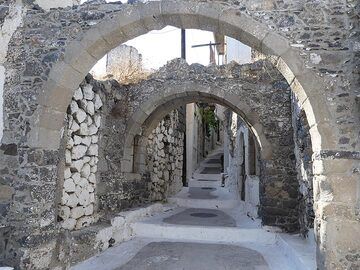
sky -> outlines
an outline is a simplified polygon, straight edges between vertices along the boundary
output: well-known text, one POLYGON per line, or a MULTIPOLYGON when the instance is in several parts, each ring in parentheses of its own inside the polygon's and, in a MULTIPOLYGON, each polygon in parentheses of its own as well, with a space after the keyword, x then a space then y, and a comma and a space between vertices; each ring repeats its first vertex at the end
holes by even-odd
MULTIPOLYGON (((165 65, 170 60, 181 57, 181 30, 172 26, 168 26, 160 30, 152 31, 144 35, 138 37, 125 43, 126 45, 135 47, 142 56, 145 69, 150 70, 156 70, 165 65)), ((186 39, 187 43, 186 50, 186 59, 189 64, 195 63, 199 63, 203 65, 209 65, 210 53, 209 47, 195 48, 191 48, 191 46, 205 43, 214 42, 213 33, 194 29, 186 30, 186 39)), ((92 71, 95 71, 97 75, 103 75, 105 72, 106 56, 98 62, 92 71)))
MULTIPOLYGON (((168 61, 176 58, 180 58, 181 54, 181 30, 172 26, 168 26, 160 30, 152 31, 144 35, 138 37, 125 43, 127 45, 135 47, 142 56, 145 69, 150 70, 156 70, 165 65, 168 61)), ((211 32, 193 29, 186 29, 186 59, 189 64, 195 63, 199 63, 206 66, 210 61, 210 51, 209 47, 191 48, 191 46, 205 43, 214 42, 213 32, 211 32)), ((229 56, 229 60, 236 60, 241 63, 251 62, 251 52, 250 48, 232 39, 227 39, 229 46, 228 51, 231 52, 231 56, 229 56)), ((99 76, 105 75, 106 65, 106 56, 96 64, 92 70, 92 72, 99 76)), ((107 0, 107 2, 113 2, 119 0, 107 0)), ((121 0, 125 4, 128 0, 121 0)), ((84 3, 86 0, 82 0, 84 3)))

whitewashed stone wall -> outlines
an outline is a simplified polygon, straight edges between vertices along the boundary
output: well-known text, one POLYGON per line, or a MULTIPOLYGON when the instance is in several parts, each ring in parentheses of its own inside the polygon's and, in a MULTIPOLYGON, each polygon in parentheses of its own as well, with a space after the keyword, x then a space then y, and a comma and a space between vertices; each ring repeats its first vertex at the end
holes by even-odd
POLYGON ((69 230, 81 228, 87 226, 96 221, 96 216, 94 215, 95 201, 96 177, 98 158, 98 143, 99 137, 98 133, 101 123, 101 119, 100 110, 103 104, 99 94, 94 90, 92 85, 86 83, 81 85, 75 92, 68 110, 67 119, 67 140, 65 154, 65 159, 64 182, 59 217, 63 220, 62 227, 69 230))
POLYGON ((150 199, 153 201, 163 200, 167 197, 175 194, 181 190, 183 185, 182 181, 183 173, 183 159, 184 137, 183 121, 178 110, 174 110, 164 118, 148 137, 147 154, 148 154, 147 161, 148 168, 150 171, 150 176, 151 180, 149 188, 150 190, 150 199))

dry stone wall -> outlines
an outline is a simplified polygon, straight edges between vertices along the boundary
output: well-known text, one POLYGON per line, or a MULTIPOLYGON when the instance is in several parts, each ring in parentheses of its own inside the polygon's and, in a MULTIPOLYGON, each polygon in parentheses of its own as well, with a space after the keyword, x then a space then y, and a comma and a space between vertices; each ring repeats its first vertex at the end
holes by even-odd
POLYGON ((184 139, 185 126, 183 109, 174 110, 163 119, 148 137, 147 152, 147 165, 150 175, 151 182, 149 183, 150 195, 150 199, 153 201, 165 200, 168 196, 174 195, 182 189, 183 183, 183 161, 184 139))
POLYGON ((79 229, 96 221, 96 217, 94 216, 96 183, 97 175, 97 166, 99 153, 98 149, 99 133, 101 122, 101 109, 103 104, 97 89, 93 84, 86 83, 86 80, 75 92, 68 109, 66 123, 66 136, 65 164, 63 190, 59 212, 59 217, 62 222, 62 227, 66 229, 79 229))

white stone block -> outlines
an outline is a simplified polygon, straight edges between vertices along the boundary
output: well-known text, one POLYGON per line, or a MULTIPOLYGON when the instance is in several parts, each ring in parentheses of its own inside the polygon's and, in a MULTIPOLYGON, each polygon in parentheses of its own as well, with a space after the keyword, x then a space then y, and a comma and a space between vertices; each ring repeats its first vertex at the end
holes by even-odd
POLYGON ((85 112, 86 110, 86 109, 88 101, 84 99, 79 102, 80 104, 79 108, 82 108, 85 112))
POLYGON ((75 172, 74 174, 73 172, 72 178, 75 184, 78 184, 79 180, 80 182, 81 176, 79 172, 75 172))
POLYGON ((81 159, 84 161, 84 165, 85 163, 89 163, 89 162, 91 159, 91 157, 87 156, 85 156, 81 159))
POLYGON ((90 169, 91 173, 96 173, 97 171, 97 165, 94 165, 93 167, 92 165, 90 169))
POLYGON ((89 135, 89 132, 88 127, 86 123, 81 123, 80 127, 79 130, 80 128, 79 134, 85 136, 89 135))
POLYGON ((90 145, 92 141, 92 138, 88 136, 84 137, 83 136, 81 143, 87 146, 91 146, 90 145))
POLYGON ((82 188, 87 188, 88 185, 89 187, 89 183, 87 179, 85 178, 80 178, 80 179, 76 184, 80 186, 82 188))
POLYGON ((99 95, 97 94, 96 93, 94 100, 95 109, 98 110, 103 106, 103 104, 99 95))
POLYGON ((83 89, 83 95, 86 100, 92 100, 94 97, 93 86, 89 84, 88 84, 84 86, 83 89))
POLYGON ((77 145, 73 147, 72 152, 72 159, 77 160, 82 158, 86 154, 88 147, 84 145, 77 145))
POLYGON ((96 127, 98 127, 99 128, 101 124, 101 116, 100 115, 96 115, 94 116, 94 120, 96 127))
POLYGON ((67 192, 75 192, 75 184, 73 180, 74 179, 69 178, 68 180, 67 178, 64 182, 64 190, 67 192))
MULTIPOLYGON (((78 185, 76 185, 75 193, 77 197, 78 198, 79 198, 81 193, 82 192, 82 188, 78 185)), ((79 201, 79 199, 78 199, 78 203, 79 201)))
POLYGON ((86 112, 83 110, 82 109, 78 109, 78 110, 75 115, 75 117, 78 123, 80 124, 84 122, 87 116, 86 112))
POLYGON ((89 126, 91 126, 94 122, 91 116, 88 115, 87 117, 86 124, 89 126))
POLYGON ((82 100, 83 98, 83 96, 81 88, 80 87, 76 90, 75 91, 73 97, 73 99, 78 100, 82 100))
POLYGON ((95 124, 91 124, 93 125, 90 125, 88 129, 89 129, 89 135, 95 135, 98 131, 98 129, 95 124))
POLYGON ((70 208, 67 206, 61 206, 59 210, 59 216, 64 220, 68 219, 70 216, 70 212, 71 214, 70 208))
POLYGON ((80 127, 76 121, 73 121, 72 126, 71 124, 70 130, 73 132, 77 132, 80 128, 80 127))
POLYGON ((62 227, 65 229, 72 230, 74 229, 76 224, 76 220, 71 218, 66 220, 62 223, 62 227))
POLYGON ((62 194, 61 203, 62 205, 66 205, 69 198, 69 195, 63 190, 62 194))
POLYGON ((95 201, 95 194, 94 193, 90 193, 89 197, 89 201, 90 203, 94 203, 95 201))
POLYGON ((91 137, 91 143, 96 144, 98 143, 99 136, 98 135, 94 135, 92 136, 91 137))
POLYGON ((88 215, 86 216, 91 215, 92 215, 94 211, 94 207, 93 204, 89 204, 85 209, 85 215, 88 215))
POLYGON ((90 115, 93 116, 95 112, 95 107, 93 102, 91 101, 90 100, 87 104, 86 108, 86 112, 90 115))
POLYGON ((72 100, 70 104, 70 110, 71 114, 74 114, 78 112, 79 108, 79 107, 76 101, 72 100))
POLYGON ((70 178, 72 174, 70 169, 68 166, 64 171, 64 179, 66 179, 70 178))
POLYGON ((78 145, 81 144, 82 138, 82 137, 75 135, 73 137, 74 145, 78 145))
POLYGON ((91 173, 88 178, 88 181, 91 183, 96 184, 96 175, 93 173, 91 173))
POLYGON ((81 176, 87 179, 88 179, 88 176, 89 178, 91 172, 91 168, 89 164, 87 163, 85 164, 84 165, 81 170, 81 176))
POLYGON ((70 194, 66 204, 68 206, 73 207, 77 206, 78 202, 78 198, 75 193, 71 193, 73 194, 70 194))
POLYGON ((84 161, 80 159, 80 160, 73 161, 71 164, 71 168, 75 169, 77 172, 80 172, 82 167, 83 167, 84 163, 84 161))
POLYGON ((88 189, 86 190, 90 193, 89 194, 93 192, 94 192, 95 189, 94 188, 92 184, 88 184, 86 188, 88 189))
POLYGON ((85 206, 89 204, 90 202, 90 195, 88 191, 86 190, 88 189, 82 189, 79 196, 79 204, 85 206))
POLYGON ((87 152, 88 155, 93 156, 98 156, 98 145, 96 144, 91 144, 88 149, 87 152))
POLYGON ((85 211, 84 207, 80 206, 77 206, 79 207, 76 207, 72 209, 71 210, 71 218, 76 219, 80 218, 80 217, 84 216, 85 212, 85 211))

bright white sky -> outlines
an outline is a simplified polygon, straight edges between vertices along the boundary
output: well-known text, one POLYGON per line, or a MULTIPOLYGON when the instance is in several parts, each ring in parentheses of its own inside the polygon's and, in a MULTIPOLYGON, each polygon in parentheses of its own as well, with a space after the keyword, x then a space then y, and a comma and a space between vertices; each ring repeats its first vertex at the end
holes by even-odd
MULTIPOLYGON (((142 36, 136 38, 125 43, 127 45, 135 47, 143 57, 143 63, 145 68, 149 70, 153 69, 156 70, 165 65, 168 61, 176 58, 180 58, 181 54, 181 30, 172 26, 168 26, 163 29, 158 31, 152 31, 142 36)), ((209 43, 214 41, 213 33, 211 32, 192 29, 186 29, 186 59, 189 64, 195 63, 199 63, 205 66, 209 64, 210 56, 209 47, 191 48, 193 45, 209 43)), ((240 43, 234 46, 238 52, 232 52, 232 55, 240 55, 239 62, 250 62, 250 48, 240 43)), ((94 72, 99 76, 105 75, 106 65, 106 56, 96 64, 92 70, 94 72)), ((113 2, 119 0, 107 0, 107 2, 113 2)), ((125 4, 128 0, 121 0, 125 4)), ((82 0, 82 3, 87 1, 86 0, 82 0)))
MULTIPOLYGON (((163 29, 158 31, 152 31, 147 34, 138 37, 125 43, 127 45, 135 47, 143 57, 143 63, 145 68, 150 70, 152 69, 156 70, 165 65, 168 61, 176 58, 180 58, 181 54, 181 30, 174 27, 168 26, 163 29)), ((205 65, 209 65, 210 54, 209 47, 197 48, 191 48, 192 45, 207 43, 214 40, 212 32, 202 31, 200 30, 190 29, 186 31, 186 59, 189 64, 198 63, 205 65)), ((106 56, 96 64, 93 69, 97 75, 103 75, 105 72, 106 56)))

